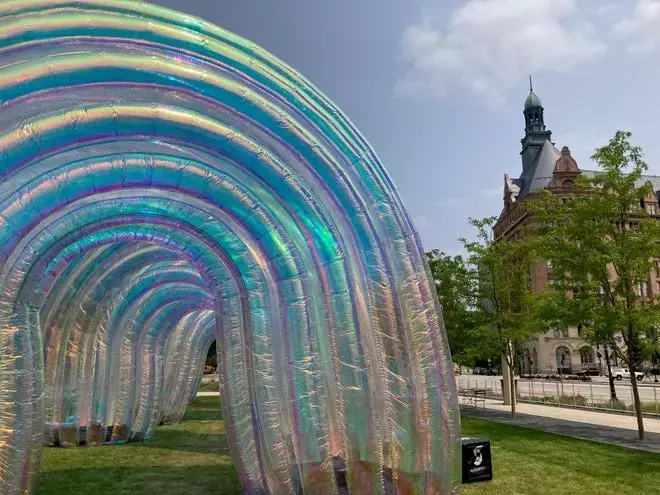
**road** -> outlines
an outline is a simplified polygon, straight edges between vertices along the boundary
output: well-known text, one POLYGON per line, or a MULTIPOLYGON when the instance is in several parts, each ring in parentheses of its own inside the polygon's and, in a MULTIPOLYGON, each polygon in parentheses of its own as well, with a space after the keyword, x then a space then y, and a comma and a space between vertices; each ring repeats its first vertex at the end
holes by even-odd
MULTIPOLYGON (((591 402, 607 402, 610 398, 609 384, 607 378, 601 377, 593 377, 592 382, 563 381, 563 383, 547 380, 519 380, 518 391, 521 396, 551 396, 556 397, 563 394, 570 396, 577 394, 581 395, 591 402)), ((501 376, 487 376, 461 375, 456 377, 458 388, 484 388, 501 392, 501 376)), ((652 403, 657 402, 660 411, 660 383, 656 384, 647 379, 639 383, 640 400, 644 403, 652 403)), ((628 380, 614 382, 618 399, 627 404, 632 404, 632 386, 628 380)))

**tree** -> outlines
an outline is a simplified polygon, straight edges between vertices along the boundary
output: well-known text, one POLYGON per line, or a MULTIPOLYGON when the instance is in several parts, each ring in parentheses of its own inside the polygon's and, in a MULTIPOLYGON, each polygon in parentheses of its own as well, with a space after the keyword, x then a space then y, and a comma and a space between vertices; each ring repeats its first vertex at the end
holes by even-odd
POLYGON ((493 227, 496 221, 495 216, 480 220, 470 219, 470 224, 477 229, 476 241, 461 240, 469 254, 469 261, 477 282, 474 286, 478 312, 477 327, 480 342, 482 346, 496 351, 508 365, 508 376, 504 377, 509 383, 512 392, 511 414, 515 416, 516 402, 514 377, 516 366, 516 359, 522 346, 537 332, 529 323, 531 290, 530 268, 533 258, 529 243, 524 239, 513 241, 506 239, 494 240, 493 227))
POLYGON ((537 247, 542 257, 550 261, 555 279, 546 298, 556 301, 545 314, 546 318, 564 322, 581 323, 594 340, 610 345, 629 367, 640 440, 645 435, 635 372, 655 351, 655 339, 646 339, 649 330, 660 327, 660 307, 656 298, 649 296, 648 282, 654 259, 660 258, 660 222, 649 217, 644 207, 645 201, 654 199, 652 186, 643 182, 642 175, 647 168, 640 148, 630 143, 631 133, 618 131, 607 145, 596 150, 592 158, 601 170, 592 177, 579 177, 568 196, 545 191, 530 203, 535 224, 537 247))
POLYGON ((217 350, 216 341, 213 341, 209 348, 206 358, 205 364, 211 366, 216 367, 217 365, 217 350))
MULTIPOLYGON (((557 245, 553 246, 547 238, 541 240, 541 247, 537 249, 544 254, 553 267, 550 284, 542 292, 535 295, 532 310, 533 319, 543 331, 560 328, 577 327, 581 335, 588 343, 605 348, 604 354, 609 381, 611 401, 618 401, 611 371, 610 353, 607 348, 613 349, 617 347, 614 341, 615 331, 605 326, 603 321, 596 316, 601 306, 601 295, 597 281, 573 269, 573 276, 569 276, 569 266, 557 258, 573 256, 569 263, 580 262, 580 248, 575 244, 568 246, 557 245), (552 253, 555 247, 560 249, 558 253, 552 253)), ((538 206, 545 204, 541 201, 538 206)), ((550 200, 555 203, 556 198, 550 200)))
POLYGON ((450 256, 438 250, 433 250, 427 253, 427 258, 442 309, 442 314, 452 356, 454 363, 463 366, 473 366, 476 358, 473 332, 474 328, 474 310, 473 305, 474 289, 474 280, 471 271, 462 256, 450 256))

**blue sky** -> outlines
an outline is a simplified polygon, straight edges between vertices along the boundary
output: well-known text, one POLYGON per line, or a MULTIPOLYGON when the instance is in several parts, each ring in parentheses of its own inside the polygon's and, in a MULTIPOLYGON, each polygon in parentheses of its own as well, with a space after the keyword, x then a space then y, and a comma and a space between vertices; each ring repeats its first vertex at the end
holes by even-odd
POLYGON ((660 175, 660 142, 658 135, 660 108, 660 0, 437 0, 433 3, 416 0, 151 0, 155 3, 199 16, 254 41, 300 71, 336 102, 368 139, 391 174, 420 233, 426 249, 436 248, 452 253, 459 251, 458 236, 471 236, 466 218, 497 215, 501 209, 504 172, 518 177, 521 167, 519 152, 524 125, 521 107, 528 91, 527 74, 533 74, 535 91, 543 101, 547 124, 558 147, 569 145, 581 168, 591 168, 589 157, 593 148, 606 143, 618 128, 633 131, 633 140, 644 148, 651 173, 660 175))

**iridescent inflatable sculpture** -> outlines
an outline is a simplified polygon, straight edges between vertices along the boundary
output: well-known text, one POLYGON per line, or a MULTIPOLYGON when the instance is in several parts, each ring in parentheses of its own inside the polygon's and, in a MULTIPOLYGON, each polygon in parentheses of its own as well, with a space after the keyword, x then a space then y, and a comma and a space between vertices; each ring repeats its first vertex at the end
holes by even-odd
POLYGON ((434 292, 418 236, 387 173, 360 134, 331 102, 299 74, 255 45, 200 20, 138 2, 114 0, 3 0, 0 4, 0 494, 31 493, 35 486, 42 444, 87 445, 148 439, 160 422, 180 420, 199 383, 206 350, 217 338, 224 414, 233 457, 245 494, 338 494, 333 459, 345 461, 349 490, 354 494, 385 494, 395 485, 399 493, 450 494, 459 481, 459 419, 451 362, 434 292))

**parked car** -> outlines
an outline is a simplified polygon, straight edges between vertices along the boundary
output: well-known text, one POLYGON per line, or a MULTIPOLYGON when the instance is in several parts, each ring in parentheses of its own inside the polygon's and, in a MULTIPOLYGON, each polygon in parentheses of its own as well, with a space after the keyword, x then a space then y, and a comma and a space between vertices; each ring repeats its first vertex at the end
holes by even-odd
MULTIPOLYGON (((621 380, 626 379, 630 380, 631 377, 629 369, 625 368, 611 368, 611 376, 620 381, 621 380)), ((644 373, 639 371, 634 373, 637 381, 641 381, 644 377, 644 373)))
POLYGON ((473 374, 476 375, 497 376, 499 375, 499 370, 496 368, 490 368, 478 367, 474 369, 473 374))
POLYGON ((593 376, 600 376, 601 372, 599 368, 597 367, 587 367, 582 370, 577 372, 576 375, 580 377, 593 376))

